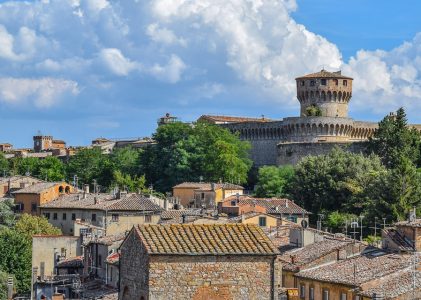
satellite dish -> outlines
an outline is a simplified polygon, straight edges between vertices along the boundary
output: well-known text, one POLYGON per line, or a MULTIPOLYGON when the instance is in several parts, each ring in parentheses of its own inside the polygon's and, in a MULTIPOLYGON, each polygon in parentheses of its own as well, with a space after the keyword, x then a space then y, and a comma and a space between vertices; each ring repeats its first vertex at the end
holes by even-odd
POLYGON ((307 228, 308 226, 308 222, 306 220, 302 220, 301 223, 301 225, 303 228, 307 228))

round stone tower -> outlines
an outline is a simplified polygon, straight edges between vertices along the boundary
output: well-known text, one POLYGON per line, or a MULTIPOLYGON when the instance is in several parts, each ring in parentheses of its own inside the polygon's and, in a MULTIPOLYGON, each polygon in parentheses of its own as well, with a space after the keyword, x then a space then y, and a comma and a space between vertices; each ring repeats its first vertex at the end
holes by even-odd
POLYGON ((348 116, 348 103, 352 96, 352 84, 353 78, 341 75, 341 71, 335 72, 329 72, 323 69, 319 72, 296 78, 297 90, 297 97, 300 102, 301 108, 300 117, 312 117, 317 116, 347 118, 348 116))

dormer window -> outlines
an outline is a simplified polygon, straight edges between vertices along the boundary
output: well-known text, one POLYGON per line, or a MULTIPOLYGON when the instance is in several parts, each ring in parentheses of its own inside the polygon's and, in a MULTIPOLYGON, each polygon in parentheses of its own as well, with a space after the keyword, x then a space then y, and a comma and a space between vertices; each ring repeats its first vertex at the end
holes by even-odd
POLYGON ((321 79, 321 85, 326 86, 327 84, 327 80, 325 79, 321 79))
POLYGON ((310 81, 310 86, 315 86, 315 81, 313 80, 310 81))
POLYGON ((347 80, 343 80, 343 85, 346 86, 347 86, 347 80))

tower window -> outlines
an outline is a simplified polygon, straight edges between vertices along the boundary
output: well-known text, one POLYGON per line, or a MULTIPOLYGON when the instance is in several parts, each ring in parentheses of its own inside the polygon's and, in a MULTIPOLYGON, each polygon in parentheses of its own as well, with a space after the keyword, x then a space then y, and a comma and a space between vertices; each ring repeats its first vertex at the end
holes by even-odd
POLYGON ((334 79, 334 82, 337 87, 338 85, 338 80, 336 79, 334 79))
POLYGON ((302 86, 304 86, 305 85, 305 81, 301 81, 300 84, 302 86))
POLYGON ((343 85, 346 86, 347 86, 347 80, 343 80, 343 85))
POLYGON ((315 81, 313 80, 310 81, 310 86, 315 86, 315 81))
POLYGON ((327 85, 327 80, 325 79, 321 79, 321 85, 325 85, 323 86, 327 85))

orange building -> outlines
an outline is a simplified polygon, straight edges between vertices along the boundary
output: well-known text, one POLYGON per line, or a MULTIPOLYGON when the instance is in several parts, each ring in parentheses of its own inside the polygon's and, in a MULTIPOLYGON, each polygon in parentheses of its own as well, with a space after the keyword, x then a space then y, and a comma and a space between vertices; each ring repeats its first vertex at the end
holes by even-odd
POLYGON ((67 194, 74 192, 74 187, 64 182, 44 182, 42 183, 37 183, 22 189, 18 190, 13 193, 15 196, 15 202, 20 213, 26 213, 35 215, 39 215, 39 206, 54 200, 58 198, 60 195, 67 194))

